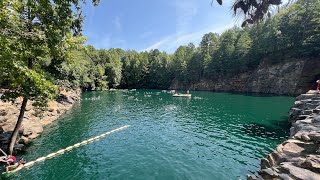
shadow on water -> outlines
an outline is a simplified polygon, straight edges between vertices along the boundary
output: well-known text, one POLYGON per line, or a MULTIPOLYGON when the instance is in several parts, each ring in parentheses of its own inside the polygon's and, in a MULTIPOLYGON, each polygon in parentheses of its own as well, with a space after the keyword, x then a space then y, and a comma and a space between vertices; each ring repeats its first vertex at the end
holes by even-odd
POLYGON ((291 97, 294 95, 281 95, 270 93, 262 93, 246 92, 239 92, 233 91, 235 92, 228 92, 228 94, 239 95, 254 97, 275 97, 286 96, 291 97))
POLYGON ((290 124, 287 120, 287 116, 286 118, 285 116, 280 119, 284 119, 283 120, 270 125, 258 123, 253 123, 243 124, 242 128, 241 126, 241 131, 247 134, 248 135, 255 137, 271 138, 276 139, 283 139, 288 137, 289 135, 290 124))

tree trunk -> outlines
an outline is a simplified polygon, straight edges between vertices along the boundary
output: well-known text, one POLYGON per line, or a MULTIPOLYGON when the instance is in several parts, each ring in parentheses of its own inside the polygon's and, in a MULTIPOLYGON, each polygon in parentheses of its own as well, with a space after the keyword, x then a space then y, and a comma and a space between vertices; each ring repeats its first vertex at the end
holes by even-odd
POLYGON ((20 128, 24 117, 24 112, 25 114, 26 107, 28 100, 26 97, 24 97, 22 103, 18 119, 16 125, 12 134, 11 135, 9 144, 7 149, 8 153, 8 154, 12 155, 14 146, 16 142, 16 141, 19 131, 20 128))

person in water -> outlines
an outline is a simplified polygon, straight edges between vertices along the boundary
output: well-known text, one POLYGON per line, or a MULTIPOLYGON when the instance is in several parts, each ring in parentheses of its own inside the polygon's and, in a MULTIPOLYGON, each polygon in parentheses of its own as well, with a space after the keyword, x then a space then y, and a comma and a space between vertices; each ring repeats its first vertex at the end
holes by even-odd
POLYGON ((19 166, 23 166, 26 162, 26 160, 22 159, 18 161, 16 160, 10 163, 6 168, 6 172, 8 173, 8 172, 13 170, 19 167, 19 166))
POLYGON ((7 155, 9 156, 1 156, 0 158, 0 162, 6 162, 8 165, 13 162, 16 161, 16 157, 11 155, 7 155))

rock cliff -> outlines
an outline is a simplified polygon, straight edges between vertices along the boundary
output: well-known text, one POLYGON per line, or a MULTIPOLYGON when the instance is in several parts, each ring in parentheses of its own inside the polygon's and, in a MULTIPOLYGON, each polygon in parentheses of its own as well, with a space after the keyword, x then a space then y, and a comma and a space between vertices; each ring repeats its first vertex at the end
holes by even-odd
POLYGON ((261 160, 261 169, 257 175, 248 176, 248 179, 301 179, 320 180, 320 94, 316 91, 310 91, 297 97, 294 105, 289 112, 289 120, 292 124, 290 131, 290 138, 281 144, 269 155, 261 160))
POLYGON ((179 81, 174 80, 169 89, 194 90, 219 91, 230 92, 240 92, 259 93, 263 93, 283 95, 297 95, 307 91, 313 87, 316 79, 320 77, 320 64, 318 59, 310 59, 304 60, 292 59, 285 62, 277 64, 273 64, 266 60, 261 62, 259 66, 253 71, 246 72, 230 77, 222 77, 215 80, 209 80, 203 79, 199 82, 188 84, 184 84, 177 82, 179 81))
MULTIPOLYGON (((36 112, 30 101, 28 102, 24 116, 24 120, 23 120, 19 135, 18 142, 15 147, 16 150, 22 150, 26 147, 24 145, 31 141, 30 140, 35 138, 39 136, 43 130, 43 127, 48 124, 55 120, 61 115, 68 111, 72 107, 74 103, 78 101, 80 97, 80 91, 62 91, 58 97, 55 101, 49 101, 47 109, 40 117, 36 115, 36 112)), ((14 103, 0 101, 0 147, 5 150, 7 145, 9 142, 10 135, 14 128, 19 114, 22 99, 18 98, 14 103)))

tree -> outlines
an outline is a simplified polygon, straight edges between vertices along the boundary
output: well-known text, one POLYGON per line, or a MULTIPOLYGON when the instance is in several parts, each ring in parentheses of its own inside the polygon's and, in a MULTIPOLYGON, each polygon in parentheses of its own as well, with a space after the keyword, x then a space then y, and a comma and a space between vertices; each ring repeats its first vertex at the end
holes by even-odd
POLYGON ((234 64, 237 64, 238 68, 237 66, 238 71, 242 72, 241 71, 246 69, 246 66, 248 55, 250 51, 252 43, 252 40, 248 32, 247 31, 244 31, 240 32, 238 39, 235 46, 235 57, 234 55, 235 60, 234 64))
POLYGON ((216 63, 213 63, 218 67, 214 69, 217 69, 218 71, 216 72, 224 74, 226 73, 230 73, 235 69, 236 69, 237 66, 238 65, 233 62, 234 60, 235 46, 239 30, 239 29, 235 27, 233 28, 228 30, 222 33, 219 39, 220 43, 219 49, 217 50, 216 63))
MULTIPOLYGON (((282 4, 281 0, 235 0, 232 7, 234 14, 235 15, 236 15, 238 10, 240 10, 242 14, 243 13, 245 20, 242 24, 242 27, 246 26, 246 24, 257 24, 262 21, 265 17, 270 17, 271 15, 271 6, 275 5, 279 6, 278 5, 282 4)), ((217 0, 217 1, 221 6, 222 4, 222 0, 217 0)), ((294 0, 289 0, 288 5, 293 1, 294 0)), ((211 5, 213 4, 213 0, 211 0, 211 5)))
POLYGON ((121 75, 122 67, 122 63, 120 60, 121 58, 119 54, 117 53, 120 52, 116 49, 110 49, 109 51, 109 55, 107 60, 106 67, 107 80, 113 88, 115 88, 119 86, 121 81, 121 78, 122 74, 121 75))
POLYGON ((173 56, 172 68, 174 75, 174 77, 178 79, 180 81, 185 81, 186 73, 187 61, 187 47, 185 46, 180 46, 175 52, 173 56))
POLYGON ((201 42, 200 43, 200 51, 202 62, 203 69, 203 73, 202 74, 206 77, 208 77, 211 72, 210 65, 212 63, 214 55, 218 49, 219 45, 219 35, 211 32, 204 35, 201 42))
POLYGON ((57 66, 63 62, 66 58, 68 47, 72 42, 68 40, 67 34, 72 32, 75 35, 79 35, 81 31, 81 26, 83 18, 81 15, 81 8, 78 1, 71 0, 49 1, 27 0, 2 0, 0 4, 0 33, 1 37, 0 42, 1 53, 0 51, 1 64, 0 68, 2 78, 1 83, 5 84, 8 89, 2 98, 8 100, 14 100, 18 97, 23 97, 23 99, 19 115, 16 125, 11 136, 8 148, 8 153, 12 154, 14 145, 23 119, 26 106, 29 100, 35 101, 34 105, 40 107, 45 106, 48 99, 53 98, 57 91, 53 81, 54 74, 58 72, 57 66))

